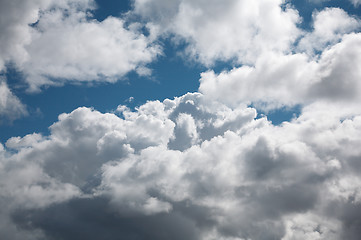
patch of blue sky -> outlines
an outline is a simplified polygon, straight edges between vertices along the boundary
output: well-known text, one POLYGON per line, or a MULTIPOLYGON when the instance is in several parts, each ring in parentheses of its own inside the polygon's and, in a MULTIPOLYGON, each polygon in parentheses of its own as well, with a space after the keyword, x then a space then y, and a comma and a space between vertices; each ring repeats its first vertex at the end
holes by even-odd
POLYGON ((123 0, 119 1, 115 0, 98 0, 97 2, 96 0, 97 8, 93 13, 93 17, 99 21, 103 21, 105 19, 110 16, 117 17, 119 17, 123 14, 130 10, 131 10, 132 5, 131 1, 127 0, 123 0))
POLYGON ((284 107, 276 109, 271 110, 267 112, 258 109, 257 112, 257 119, 262 117, 267 116, 267 119, 272 122, 273 125, 279 125, 285 122, 292 121, 290 120, 295 119, 300 116, 302 108, 302 105, 294 105, 296 106, 288 107, 284 107))

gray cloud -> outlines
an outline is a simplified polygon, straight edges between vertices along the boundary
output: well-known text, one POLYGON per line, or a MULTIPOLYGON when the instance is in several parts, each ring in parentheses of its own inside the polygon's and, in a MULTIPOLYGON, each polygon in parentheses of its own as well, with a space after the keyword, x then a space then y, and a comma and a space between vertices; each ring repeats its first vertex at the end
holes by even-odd
POLYGON ((75 199, 65 203, 53 205, 46 209, 36 211, 30 210, 13 212, 12 218, 18 225, 25 229, 42 228, 47 239, 93 239, 116 239, 121 238, 142 240, 140 239, 197 239, 201 236, 202 230, 206 228, 213 223, 211 219, 207 220, 209 214, 207 209, 197 206, 193 206, 185 202, 175 203, 174 212, 167 214, 158 214, 149 216, 139 215, 124 215, 120 213, 114 213, 109 205, 109 201, 105 198, 95 198, 91 199, 75 199), (93 212, 88 210, 93 208, 93 212))

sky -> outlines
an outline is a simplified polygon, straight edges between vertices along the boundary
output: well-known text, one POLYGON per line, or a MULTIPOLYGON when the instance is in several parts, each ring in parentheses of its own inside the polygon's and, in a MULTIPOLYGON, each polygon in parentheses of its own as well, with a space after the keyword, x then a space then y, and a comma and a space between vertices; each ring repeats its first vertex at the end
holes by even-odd
POLYGON ((0 0, 0 239, 18 240, 127 239, 131 240, 154 239, 235 240, 324 240, 358 239, 361 234, 361 94, 361 0, 133 0, 0 0))

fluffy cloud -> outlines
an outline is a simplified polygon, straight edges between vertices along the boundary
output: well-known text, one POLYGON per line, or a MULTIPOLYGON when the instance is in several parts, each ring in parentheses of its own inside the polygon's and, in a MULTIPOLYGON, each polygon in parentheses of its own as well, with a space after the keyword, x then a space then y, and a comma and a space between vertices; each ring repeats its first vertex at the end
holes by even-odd
POLYGON ((260 56, 254 66, 243 66, 230 71, 216 74, 212 71, 202 73, 199 90, 201 92, 213 99, 216 99, 231 105, 243 102, 253 103, 257 107, 266 109, 299 104, 307 104, 317 101, 337 102, 338 101, 346 102, 351 105, 360 103, 360 90, 359 79, 361 75, 360 69, 361 33, 350 33, 343 36, 341 42, 334 45, 322 52, 321 56, 316 60, 303 53, 298 53, 286 55, 280 54, 270 53, 260 56))
POLYGON ((299 36, 300 32, 296 25, 300 20, 297 11, 288 6, 281 7, 283 1, 266 1, 262 0, 252 1, 251 5, 248 1, 229 0, 220 2, 218 1, 204 1, 174 0, 170 1, 154 0, 134 0, 134 12, 138 14, 148 21, 147 24, 153 34, 169 34, 174 35, 174 40, 181 43, 186 42, 187 45, 185 51, 187 55, 207 65, 211 65, 218 60, 228 61, 229 60, 234 60, 238 63, 250 63, 254 62, 258 55, 266 50, 271 50, 283 52, 289 52, 289 48, 293 41, 299 36))
POLYGON ((229 105, 235 106, 240 103, 247 103, 266 110, 286 106, 293 106, 297 104, 307 104, 317 101, 346 101, 350 104, 359 101, 359 85, 357 80, 360 76, 359 69, 360 32, 361 23, 357 16, 350 16, 343 10, 339 8, 327 8, 313 13, 313 30, 309 32, 300 29, 297 25, 300 21, 298 14, 290 5, 284 5, 276 1, 269 2, 257 1, 251 4, 240 1, 228 1, 219 5, 212 3, 200 1, 171 1, 165 4, 161 1, 140 1, 134 1, 134 12, 141 16, 148 21, 147 25, 152 32, 165 36, 170 36, 177 42, 186 43, 185 53, 204 64, 209 65, 217 61, 226 61, 233 60, 244 65, 227 72, 215 73, 211 70, 202 74, 199 90, 209 98, 218 100, 229 105))
POLYGON ((10 122, 25 115, 27 115, 27 111, 26 108, 14 94, 10 90, 5 82, 0 80, 0 124, 4 122, 5 120, 10 122))
POLYGON ((322 51, 328 46, 333 45, 339 41, 344 34, 352 32, 361 29, 361 24, 360 20, 354 17, 349 16, 345 11, 339 8, 327 8, 319 12, 313 12, 313 31, 306 34, 300 41, 298 45, 301 50, 306 50, 310 55, 315 51, 322 51))
POLYGON ((311 105, 304 109, 299 118, 279 126, 274 126, 264 118, 256 119, 256 110, 241 105, 234 109, 210 100, 198 93, 193 93, 171 100, 149 102, 132 111, 123 106, 118 107, 117 114, 99 112, 88 108, 79 108, 68 114, 60 114, 58 122, 51 126, 51 134, 45 137, 38 134, 29 135, 22 138, 11 138, 1 150, 2 191, 1 202, 6 208, 3 221, 12 227, 2 233, 11 236, 15 225, 34 239, 41 234, 49 238, 69 239, 86 237, 91 240, 103 235, 110 239, 116 234, 130 239, 144 239, 150 236, 159 239, 179 238, 200 239, 312 239, 316 237, 320 239, 358 239, 357 216, 349 216, 348 211, 360 212, 360 184, 359 171, 361 118, 357 116, 346 117, 329 112, 328 116, 318 112, 327 107, 311 105), (95 223, 98 227, 95 233, 90 226, 95 223))
POLYGON ((39 8, 44 8, 48 6, 50 2, 49 0, 27 1, 18 0, 16 1, 0 1, 0 19, 1 17, 0 26, 0 37, 1 41, 0 48, 0 70, 3 70, 7 61, 13 60, 17 62, 24 62, 27 58, 27 53, 25 49, 24 50, 24 45, 28 44, 31 40, 31 34, 30 29, 28 25, 36 22, 38 18, 38 14, 39 8))
MULTIPOLYGON (((104 80, 111 81, 133 69, 146 74, 145 64, 156 56, 160 50, 151 42, 157 37, 171 37, 176 41, 186 41, 186 54, 207 65, 219 60, 230 60, 250 64, 219 73, 209 71, 202 74, 198 93, 189 93, 171 100, 150 101, 132 110, 120 105, 114 113, 102 113, 90 108, 80 107, 69 113, 61 114, 57 122, 52 125, 48 136, 34 133, 23 137, 13 137, 0 147, 0 239, 114 239, 114 236, 127 239, 201 239, 205 240, 226 239, 286 239, 358 239, 360 235, 361 194, 360 159, 361 130, 360 93, 361 34, 357 33, 360 24, 358 18, 349 16, 342 10, 333 8, 314 13, 314 30, 306 34, 298 28, 299 14, 288 5, 281 5, 281 1, 226 1, 221 4, 207 1, 174 1, 134 0, 134 12, 147 20, 150 34, 147 38, 139 32, 137 24, 128 26, 122 19, 108 18, 102 22, 90 20, 86 14, 93 8, 90 1, 39 2, 31 8, 35 17, 25 17, 13 24, 35 23, 20 31, 31 38, 25 42, 7 42, 8 46, 18 46, 18 52, 4 54, 3 62, 13 59, 24 72, 33 91, 44 84, 57 84, 66 81, 104 80), (276 127, 264 117, 257 117, 257 110, 251 106, 268 109, 301 104, 301 114, 297 117, 276 127), (126 51, 119 64, 109 61, 126 51), (50 40, 55 48, 56 57, 50 56, 50 40), (102 58, 90 58, 94 54, 102 58)), ((3 83, 4 92, 19 105, 19 102, 3 83)))
POLYGON ((0 4, 1 13, 0 30, 1 34, 0 55, 0 69, 2 70, 6 62, 10 61, 14 61, 17 63, 22 63, 29 59, 25 46, 31 43, 32 39, 32 28, 28 25, 34 24, 38 21, 42 11, 54 8, 68 9, 72 7, 75 7, 79 9, 86 9, 92 6, 92 0, 67 0, 63 1, 41 0, 32 1, 16 0, 14 1, 1 1, 0 4))
POLYGON ((3 69, 5 63, 12 61, 23 72, 31 90, 36 90, 43 85, 58 85, 68 81, 103 81, 114 82, 130 71, 137 71, 143 75, 149 73, 145 65, 154 60, 161 51, 159 47, 141 33, 136 23, 128 27, 122 18, 110 17, 101 22, 91 18, 91 12, 95 7, 94 1, 82 0, 52 1, 48 0, 27 2, 29 1, 20 1, 13 2, 1 1, 2 19, 0 29, 2 39, 0 48, 1 54, 0 64, 3 69))
POLYGON ((54 84, 65 81, 103 81, 114 82, 130 71, 137 70, 144 71, 144 65, 152 61, 160 52, 159 46, 151 46, 151 42, 146 37, 136 30, 127 29, 123 20, 113 17, 109 17, 102 22, 92 21, 86 21, 86 15, 77 13, 64 18, 63 13, 55 12, 50 12, 43 15, 36 28, 38 31, 34 33, 32 43, 26 47, 31 61, 26 62, 21 66, 27 76, 27 80, 32 87, 35 88, 44 84, 54 84))

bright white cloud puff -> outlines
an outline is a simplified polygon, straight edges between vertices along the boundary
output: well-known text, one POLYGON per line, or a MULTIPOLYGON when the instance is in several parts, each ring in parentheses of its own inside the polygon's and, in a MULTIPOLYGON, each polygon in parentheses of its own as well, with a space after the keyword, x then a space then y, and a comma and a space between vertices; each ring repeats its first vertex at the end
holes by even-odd
POLYGON ((185 50, 185 54, 207 65, 211 65, 218 60, 234 60, 238 63, 253 63, 257 58, 257 56, 265 51, 270 50, 281 52, 289 52, 292 44, 302 32, 296 26, 301 20, 296 10, 287 4, 282 11, 280 5, 283 1, 279 0, 275 1, 259 0, 250 2, 245 0, 210 1, 196 0, 198 1, 180 0, 165 1, 159 0, 134 0, 134 11, 148 21, 148 27, 156 34, 169 34, 174 35, 174 40, 181 42, 185 40, 188 44, 185 50))
POLYGON ((66 82, 89 81, 101 81, 114 82, 129 72, 139 69, 142 73, 146 71, 145 65, 154 60, 161 51, 160 47, 145 36, 134 26, 127 27, 124 20, 120 18, 110 17, 100 22, 91 18, 91 11, 96 4, 90 0, 77 0, 57 1, 45 0, 32 2, 17 0, 16 2, 2 1, 1 5, 3 21, 0 30, 3 40, 1 46, 1 56, 0 61, 2 68, 7 61, 14 61, 16 65, 24 74, 30 91, 37 91, 42 85, 58 85, 66 82))
POLYGON ((360 102, 360 85, 359 81, 361 74, 360 58, 361 48, 361 33, 344 34, 340 42, 324 50, 316 60, 304 53, 299 53, 283 55, 272 52, 261 55, 258 59, 254 66, 244 66, 217 74, 212 71, 202 73, 199 91, 210 97, 234 106, 242 102, 252 103, 259 108, 267 109, 278 108, 284 106, 292 106, 298 104, 308 104, 318 101, 324 101, 334 103, 344 102, 347 105, 354 105, 357 112, 357 106, 360 102))

